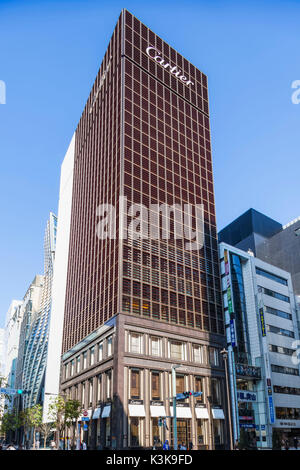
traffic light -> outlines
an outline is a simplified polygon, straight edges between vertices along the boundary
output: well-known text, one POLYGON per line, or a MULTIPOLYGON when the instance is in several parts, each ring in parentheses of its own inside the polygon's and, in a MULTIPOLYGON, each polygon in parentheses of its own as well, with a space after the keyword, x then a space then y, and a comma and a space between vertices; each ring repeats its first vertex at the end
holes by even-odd
POLYGON ((203 392, 186 391, 185 392, 177 394, 176 396, 176 400, 183 400, 189 398, 190 396, 194 396, 197 397, 203 394, 201 393, 203 392))

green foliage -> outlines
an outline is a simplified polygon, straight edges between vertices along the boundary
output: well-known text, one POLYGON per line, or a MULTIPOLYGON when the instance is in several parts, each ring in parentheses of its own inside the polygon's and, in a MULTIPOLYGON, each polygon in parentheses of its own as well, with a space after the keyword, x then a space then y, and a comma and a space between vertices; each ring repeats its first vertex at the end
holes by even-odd
POLYGON ((73 420, 77 420, 81 413, 81 403, 77 400, 70 399, 65 396, 60 395, 53 399, 49 407, 49 417, 51 421, 55 423, 56 427, 62 430, 66 427, 71 427, 73 420))
POLYGON ((18 429, 22 424, 22 417, 14 412, 7 412, 2 415, 1 429, 1 433, 6 433, 10 431, 14 431, 18 429))
MULTIPOLYGON (((5 398, 5 402, 4 400, 2 405, 2 403, 0 403, 0 419, 5 412, 8 408, 7 404, 4 403, 8 401, 11 402, 12 400, 12 395, 4 394, 0 394, 2 395, 0 396, 5 398)), ((7 388, 8 386, 7 380, 5 377, 1 376, 0 377, 0 387, 3 388, 7 388)))
MULTIPOLYGON (((78 400, 74 400, 69 398, 65 395, 60 395, 53 399, 51 404, 49 406, 49 419, 53 422, 56 427, 57 431, 57 436, 66 434, 66 429, 71 427, 74 420, 77 420, 81 413, 81 404, 78 400)), ((72 430, 74 435, 73 437, 75 440, 75 425, 72 430)))

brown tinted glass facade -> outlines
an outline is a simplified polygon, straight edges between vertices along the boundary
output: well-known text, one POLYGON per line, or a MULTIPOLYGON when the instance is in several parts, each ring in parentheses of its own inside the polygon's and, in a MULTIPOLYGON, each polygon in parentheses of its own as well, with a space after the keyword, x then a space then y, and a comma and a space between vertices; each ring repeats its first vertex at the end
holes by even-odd
POLYGON ((76 143, 69 257, 63 345, 64 353, 113 316, 122 313, 222 335, 223 327, 218 260, 208 107, 207 78, 201 72, 128 12, 124 10, 119 19, 76 132, 76 143), (129 205, 142 202, 148 209, 151 204, 204 204, 205 243, 201 250, 186 251, 184 240, 173 240, 174 227, 171 223, 171 237, 167 240, 119 240, 119 219, 116 225, 116 240, 99 240, 96 235, 97 207, 103 203, 113 204, 118 215, 120 194, 126 196, 129 205))

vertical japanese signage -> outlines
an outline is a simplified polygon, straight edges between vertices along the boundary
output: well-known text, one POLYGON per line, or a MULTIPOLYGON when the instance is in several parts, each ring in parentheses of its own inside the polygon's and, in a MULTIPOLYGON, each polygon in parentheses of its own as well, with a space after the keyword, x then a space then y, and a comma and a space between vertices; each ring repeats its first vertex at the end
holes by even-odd
POLYGON ((265 318, 264 320, 264 310, 265 309, 261 308, 259 310, 260 323, 261 327, 262 337, 266 337, 265 318))
POLYGON ((263 302, 262 293, 260 293, 261 297, 260 302, 260 306, 258 311, 259 313, 259 320, 261 329, 263 354, 266 378, 266 389, 269 412, 270 423, 273 424, 275 423, 274 405, 272 393, 271 374, 271 369, 269 361, 269 354, 266 333, 266 328, 263 302))
POLYGON ((226 284, 227 290, 226 290, 228 306, 228 311, 230 318, 230 336, 232 348, 236 346, 236 335, 235 322, 233 308, 233 303, 231 287, 230 270, 228 252, 225 248, 224 253, 225 272, 226 278, 226 284))

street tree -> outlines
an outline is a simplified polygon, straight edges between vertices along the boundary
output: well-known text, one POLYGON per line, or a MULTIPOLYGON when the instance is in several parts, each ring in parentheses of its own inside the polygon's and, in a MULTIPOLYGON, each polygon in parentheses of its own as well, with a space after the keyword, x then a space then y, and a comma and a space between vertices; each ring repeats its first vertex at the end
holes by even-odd
POLYGON ((16 431, 22 424, 22 419, 20 415, 14 412, 6 412, 2 415, 1 430, 2 434, 6 434, 10 431, 16 431))
POLYGON ((36 445, 36 432, 42 423, 42 415, 43 411, 42 410, 42 406, 39 404, 37 404, 32 407, 27 409, 26 412, 26 419, 29 427, 33 428, 33 446, 35 449, 36 445))
POLYGON ((41 423, 37 428, 40 433, 43 434, 44 444, 44 448, 46 448, 46 443, 47 439, 51 433, 54 427, 54 424, 51 422, 44 422, 46 423, 41 423))
MULTIPOLYGON (((76 420, 77 420, 81 413, 81 404, 78 400, 74 400, 69 398, 65 394, 61 394, 54 398, 49 406, 49 417, 55 424, 57 432, 57 444, 58 446, 60 436, 66 437, 66 429, 69 429, 76 420)), ((75 425, 73 428, 73 440, 75 440, 75 425)))

